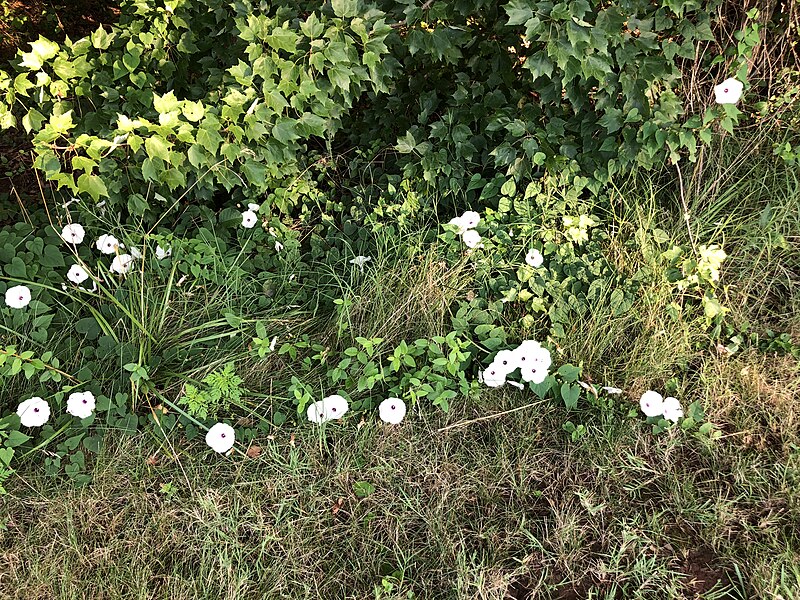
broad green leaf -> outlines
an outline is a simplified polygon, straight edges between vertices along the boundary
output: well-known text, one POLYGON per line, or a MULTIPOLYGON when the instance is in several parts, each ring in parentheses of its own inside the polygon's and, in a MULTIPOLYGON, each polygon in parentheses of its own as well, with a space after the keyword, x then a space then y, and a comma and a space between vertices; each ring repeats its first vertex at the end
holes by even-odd
POLYGON ((83 174, 78 177, 77 183, 78 191, 84 193, 88 193, 96 202, 102 197, 108 197, 109 195, 105 184, 99 176, 84 174, 83 174))
POLYGON ((272 131, 272 136, 279 141, 285 144, 297 139, 300 137, 296 132, 296 128, 297 122, 291 119, 281 118, 274 124, 272 131))
POLYGON ((145 148, 147 153, 150 158, 159 158, 164 161, 170 163, 169 150, 170 144, 162 137, 155 135, 145 139, 145 148))
POLYGON ((97 49, 103 50, 108 49, 116 34, 106 32, 102 26, 99 26, 91 35, 91 41, 93 46, 97 49))
POLYGON ((360 0, 331 0, 331 5, 335 15, 338 17, 344 18, 353 17, 359 14, 360 6, 360 0))

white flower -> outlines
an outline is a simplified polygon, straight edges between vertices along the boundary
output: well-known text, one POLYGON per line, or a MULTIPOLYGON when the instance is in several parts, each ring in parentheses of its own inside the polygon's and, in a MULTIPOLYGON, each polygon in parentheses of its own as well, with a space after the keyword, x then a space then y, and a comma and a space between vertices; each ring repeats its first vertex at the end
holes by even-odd
POLYGON ((661 394, 651 390, 646 392, 641 396, 640 403, 640 407, 643 413, 648 417, 656 417, 663 414, 663 410, 664 400, 661 394))
POLYGON ((530 361, 520 368, 522 379, 527 382, 531 382, 535 384, 541 384, 547 377, 549 373, 549 365, 545 367, 544 363, 534 361, 530 361))
POLYGON ((113 236, 109 234, 102 234, 96 242, 96 246, 98 250, 105 254, 111 254, 115 253, 120 244, 118 239, 113 236))
POLYGON ((663 414, 664 418, 673 422, 677 423, 679 419, 683 417, 684 413, 679 401, 673 397, 666 397, 663 402, 663 414))
POLYGON ((622 389, 610 386, 603 386, 602 389, 607 393, 611 395, 617 395, 621 394, 623 390, 622 389))
POLYGON ((506 376, 521 366, 522 366, 519 360, 519 356, 513 351, 509 350, 502 350, 497 353, 490 366, 499 372, 504 374, 506 376))
POLYGON ((77 284, 81 284, 89 278, 89 274, 82 266, 77 264, 73 264, 70 268, 67 273, 67 279, 73 283, 77 284))
POLYGON ((242 226, 248 229, 254 227, 257 222, 258 222, 258 218, 255 212, 249 210, 241 213, 243 222, 242 221, 242 226))
POLYGON ((462 236, 462 240, 468 248, 473 248, 482 247, 480 234, 474 229, 471 229, 464 232, 462 236))
POLYGON ((502 386, 506 381, 506 377, 507 373, 498 368, 498 366, 492 363, 481 373, 479 375, 479 379, 486 385, 493 388, 502 386))
POLYGON ((396 398, 388 398, 379 405, 379 414, 382 421, 392 424, 399 424, 403 419, 406 413, 406 406, 402 399, 396 398))
POLYGON ((81 243, 84 239, 85 235, 85 230, 80 224, 75 223, 64 226, 61 235, 62 239, 67 243, 76 245, 81 243))
POLYGON ((549 369, 552 363, 551 355, 548 349, 544 348, 536 340, 524 340, 514 351, 517 362, 523 369, 532 365, 545 370, 549 369))
POLYGON ((33 397, 20 403, 16 411, 20 418, 22 425, 28 427, 39 427, 46 423, 50 415, 50 408, 47 402, 40 397, 33 397))
POLYGON ((158 245, 157 245, 155 254, 158 260, 162 260, 167 257, 171 256, 172 252, 172 248, 165 249, 158 245))
POLYGON ((133 259, 137 259, 137 260, 142 258, 142 254, 140 250, 136 247, 132 247, 130 250, 130 255, 131 255, 133 259))
POLYGON ((5 295, 5 302, 9 307, 18 309, 23 308, 29 304, 31 300, 31 293, 28 287, 19 284, 18 286, 14 286, 7 289, 5 295))
POLYGON ((543 257, 541 253, 538 249, 529 249, 525 259, 526 264, 534 268, 542 267, 543 261, 543 257))
POLYGON ((717 104, 735 104, 740 98, 744 87, 743 83, 734 78, 728 78, 720 84, 714 87, 714 91, 717 104))
POLYGON ((284 249, 284 245, 278 241, 276 241, 274 246, 276 252, 279 252, 284 249))
POLYGON ((478 226, 480 219, 480 214, 474 211, 466 211, 460 216, 460 221, 466 229, 473 229, 478 226))
POLYGON ((524 389, 525 386, 521 383, 509 380, 505 382, 508 383, 510 385, 519 389, 524 389))
POLYGON ((349 263, 358 266, 362 273, 363 269, 365 263, 371 260, 371 257, 367 256, 358 256, 353 259, 349 261, 349 263))
POLYGON ((72 415, 81 419, 85 419, 91 415, 95 408, 95 397, 90 391, 80 393, 71 393, 67 400, 67 412, 72 415))
POLYGON ((255 203, 249 203, 248 206, 248 211, 257 212, 259 211, 260 207, 260 205, 255 203))
POLYGON ((217 423, 210 428, 205 437, 205 440, 208 446, 218 453, 225 453, 233 447, 235 440, 235 431, 230 425, 223 423, 217 423))
POLYGON ((457 227, 457 235, 461 235, 469 229, 469 228, 461 217, 454 217, 447 223, 457 227))
POLYGON ((122 275, 126 274, 129 270, 131 266, 133 261, 133 256, 127 254, 116 255, 112 262, 110 267, 110 271, 118 273, 122 275))
POLYGON ((310 405, 307 410, 307 416, 310 421, 319 424, 332 420, 336 420, 342 417, 348 410, 348 403, 346 399, 339 395, 333 395, 324 398, 310 405))

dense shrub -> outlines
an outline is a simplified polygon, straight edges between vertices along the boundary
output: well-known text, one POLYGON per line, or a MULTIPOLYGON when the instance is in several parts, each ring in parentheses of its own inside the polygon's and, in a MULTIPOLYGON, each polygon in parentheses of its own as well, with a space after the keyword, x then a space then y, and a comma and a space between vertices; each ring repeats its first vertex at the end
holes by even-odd
MULTIPOLYGON (((393 176, 424 179, 437 192, 492 196, 495 172, 521 179, 548 176, 577 192, 587 186, 595 191, 614 174, 638 166, 651 167, 669 158, 695 160, 698 142, 709 141, 716 116, 728 130, 739 113, 732 105, 703 114, 685 110, 686 81, 681 76, 697 56, 698 43, 713 39, 712 19, 717 3, 624 1, 607 2, 514 0, 506 4, 479 0, 425 3, 336 0, 329 5, 212 0, 139 0, 126 3, 119 23, 109 31, 100 27, 91 37, 58 45, 41 38, 18 56, 14 73, 0 72, 0 126, 24 128, 34 143, 37 167, 66 194, 81 194, 125 209, 134 216, 160 215, 172 196, 209 201, 217 191, 236 201, 263 196, 286 213, 308 198, 311 188, 332 186, 325 170, 342 155, 356 183, 384 183, 393 176)), ((747 74, 744 58, 758 41, 757 27, 749 24, 738 47, 723 55, 703 54, 703 67, 724 63, 714 72, 747 74)))

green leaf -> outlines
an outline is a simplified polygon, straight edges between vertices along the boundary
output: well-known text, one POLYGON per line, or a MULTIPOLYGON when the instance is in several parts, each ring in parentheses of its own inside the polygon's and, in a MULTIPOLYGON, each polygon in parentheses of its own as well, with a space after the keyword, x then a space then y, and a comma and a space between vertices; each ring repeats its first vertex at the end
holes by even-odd
POLYGON ((172 91, 162 96, 154 93, 153 96, 153 106, 158 113, 165 114, 175 111, 179 108, 179 102, 172 91))
MULTIPOLYGON (((29 436, 19 431, 11 430, 8 434, 5 444, 6 448, 13 448, 17 447, 21 445, 32 438, 29 436)), ((1 460, 0 458, 0 462, 4 462, 1 460)))
POLYGON ((266 37, 265 41, 273 48, 277 50, 284 50, 292 54, 296 52, 297 34, 289 29, 277 28, 272 31, 272 34, 266 37))
POLYGON ((123 64, 130 74, 140 65, 141 49, 134 47, 129 52, 124 54, 122 60, 123 64))
POLYGON ((91 34, 91 41, 94 48, 102 50, 108 49, 116 34, 106 32, 102 26, 99 26, 98 29, 91 34))
POLYGON ((44 251, 39 259, 41 265, 49 268, 64 267, 65 263, 63 256, 60 249, 53 245, 48 245, 44 247, 44 251))
POLYGON ((581 369, 570 364, 564 364, 558 369, 557 373, 567 382, 573 382, 577 381, 580 375, 581 369))
POLYGON ((280 118, 273 127, 272 132, 273 137, 284 144, 297 139, 300 137, 296 132, 296 128, 297 122, 291 119, 285 118, 280 118))
POLYGON ((376 489, 372 484, 366 481, 358 481, 353 484, 353 490, 355 494, 358 498, 365 498, 371 494, 375 493, 376 489))
POLYGON ((331 0, 331 5, 335 15, 338 17, 343 18, 354 17, 359 14, 361 1, 359 0, 331 0))
POLYGON ((576 385, 572 385, 565 382, 561 387, 561 395, 567 409, 573 409, 577 407, 578 401, 580 394, 580 387, 576 385))
POLYGON ((53 113, 50 118, 49 124, 56 133, 67 133, 75 126, 72 117, 72 109, 62 114, 57 114, 53 113))
POLYGON ((32 70, 39 70, 46 61, 56 56, 59 50, 59 45, 44 38, 40 35, 38 40, 31 43, 31 52, 26 53, 22 53, 22 66, 32 70))
POLYGON ((89 175, 84 173, 77 180, 78 191, 84 193, 88 193, 96 202, 102 197, 110 197, 105 184, 99 176, 89 175))
POLYGON ((145 148, 150 158, 159 158, 168 163, 170 162, 169 149, 170 144, 162 137, 154 135, 145 140, 145 148))
POLYGON ((0 465, 9 466, 14 455, 14 448, 0 448, 0 465))
POLYGON ((533 11, 526 0, 513 0, 508 4, 503 7, 508 16, 507 25, 511 26, 524 24, 533 17, 533 11))
POLYGON ((249 158, 241 168, 242 171, 249 182, 254 185, 262 188, 266 182, 266 168, 264 164, 255 161, 249 158))
POLYGON ((38 131, 45 120, 45 117, 38 111, 34 108, 31 108, 23 118, 22 123, 25 130, 28 134, 32 131, 38 131))

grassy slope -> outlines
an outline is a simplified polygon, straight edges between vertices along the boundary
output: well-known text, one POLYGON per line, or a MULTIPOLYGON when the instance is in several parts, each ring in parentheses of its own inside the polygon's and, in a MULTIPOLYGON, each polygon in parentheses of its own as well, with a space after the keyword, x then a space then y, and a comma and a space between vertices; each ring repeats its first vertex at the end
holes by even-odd
MULTIPOLYGON (((11 483, 10 495, 0 500, 0 598, 406 598, 412 591, 416 598, 800 598, 800 441, 797 427, 800 379, 795 359, 747 347, 731 356, 690 323, 670 319, 665 310, 675 293, 656 275, 629 314, 612 318, 603 305, 574 327, 574 336, 559 349, 564 360, 583 361, 588 375, 627 390, 617 406, 588 408, 573 415, 549 401, 487 421, 463 422, 533 402, 528 393, 484 390, 479 398, 457 401, 447 416, 423 407, 398 428, 350 420, 321 431, 304 423, 286 425, 259 442, 262 454, 256 459, 218 458, 174 435, 161 449, 151 437, 123 438, 113 435, 95 470, 95 482, 82 490, 41 476, 35 466, 11 483), (676 431, 654 438, 640 419, 626 416, 641 391, 680 372, 683 403, 700 398, 723 437, 710 443, 676 431), (567 419, 583 423, 589 432, 575 443, 560 428, 567 419), (369 481, 376 491, 363 499, 353 493, 356 481, 369 481)), ((705 170, 688 183, 693 232, 700 242, 723 242, 730 255, 723 273, 730 324, 762 332, 768 327, 800 337, 795 280, 800 276, 800 187, 790 170, 774 165, 768 151, 744 156, 708 155, 705 170)), ((469 279, 450 281, 430 263, 413 269, 414 262, 389 248, 370 284, 346 289, 360 311, 351 313, 352 334, 413 337, 442 328, 449 293, 464 293, 469 279)), ((641 183, 622 190, 619 214, 606 220, 616 233, 609 250, 621 267, 635 271, 645 259, 622 242, 644 224, 656 223, 676 239, 686 241, 685 223, 663 207, 674 201, 674 181, 661 191, 641 183)), ((247 383, 265 382, 265 364, 253 364, 247 383)))

